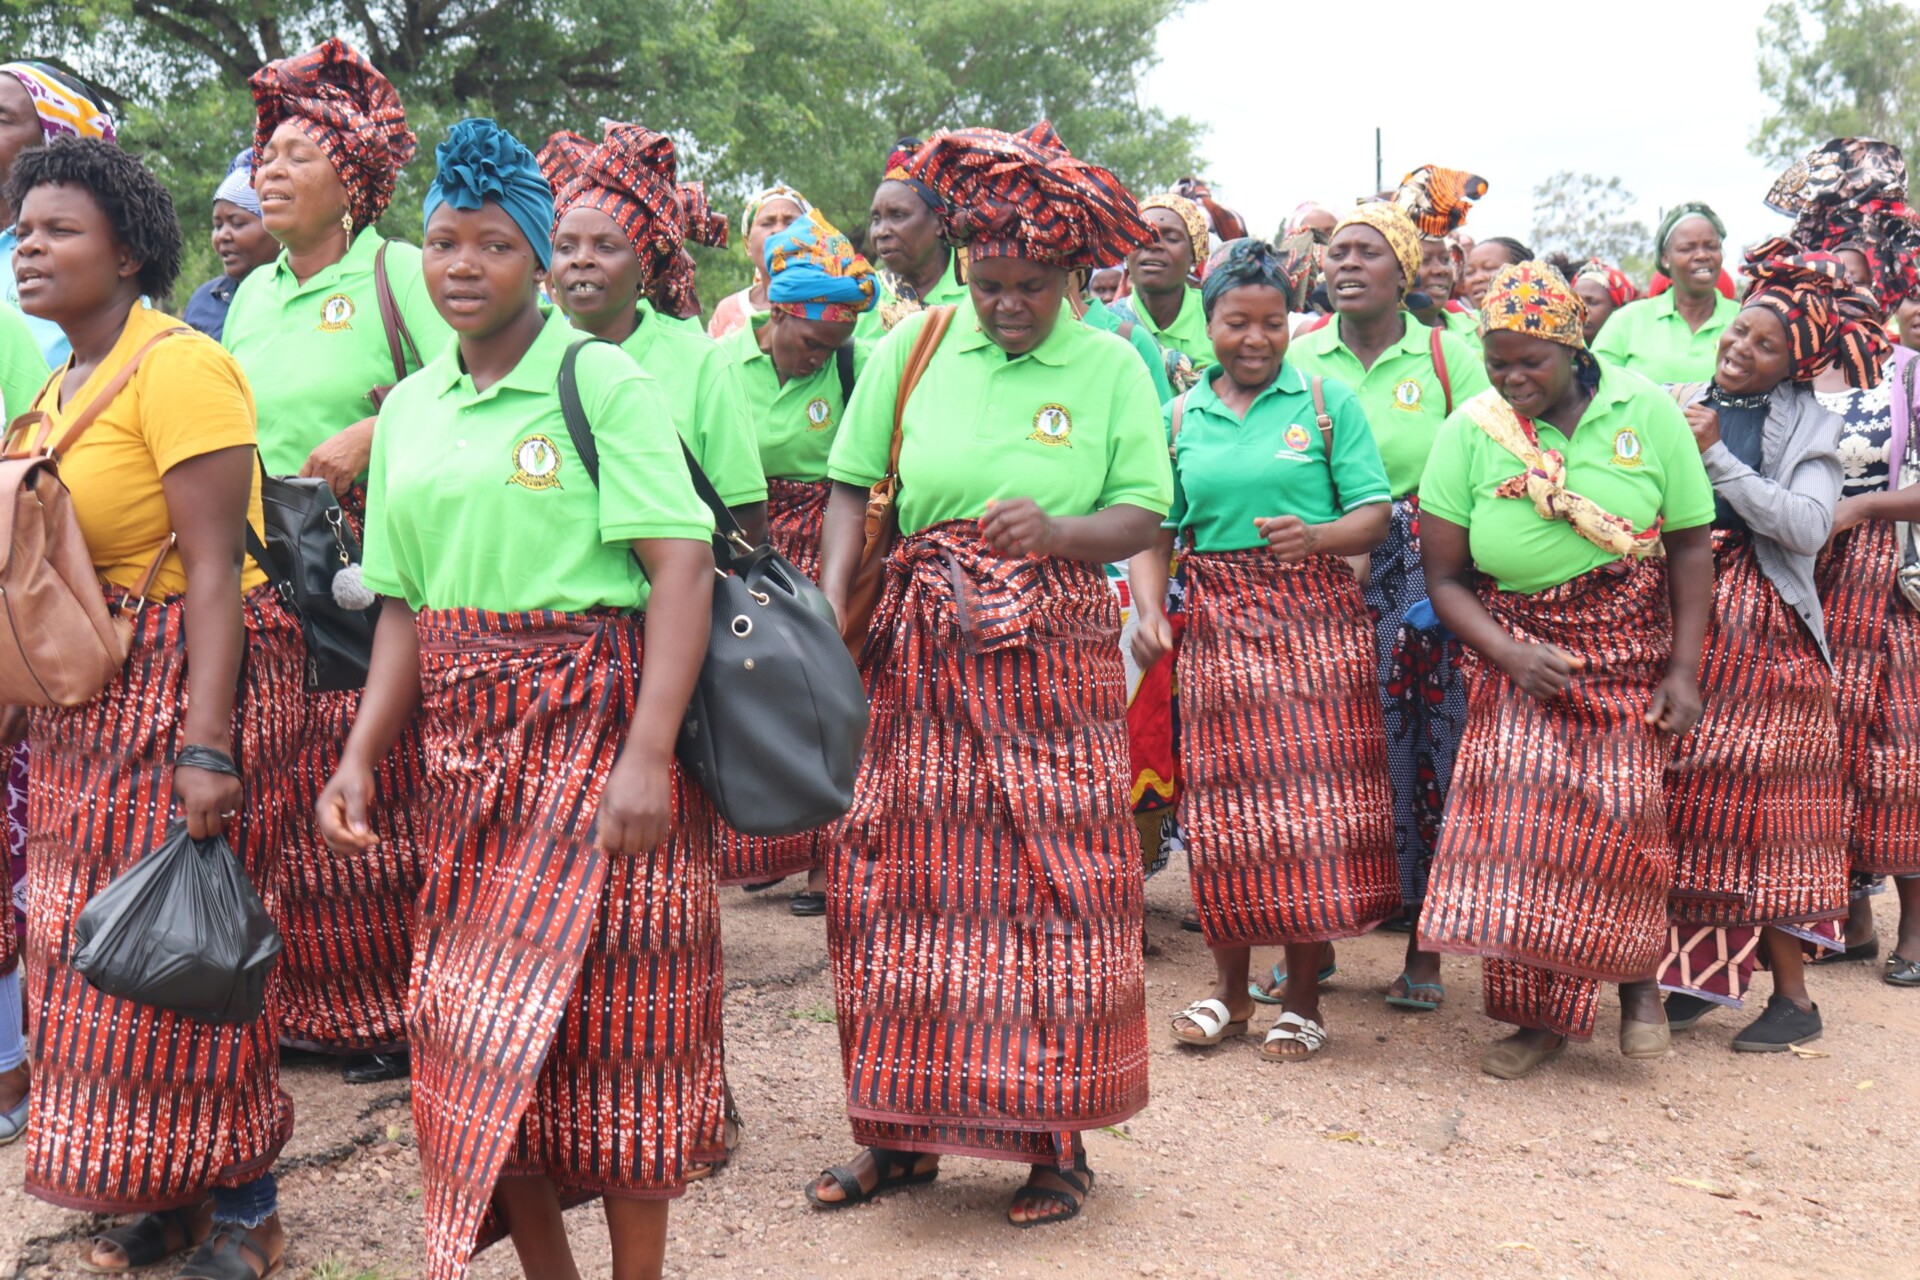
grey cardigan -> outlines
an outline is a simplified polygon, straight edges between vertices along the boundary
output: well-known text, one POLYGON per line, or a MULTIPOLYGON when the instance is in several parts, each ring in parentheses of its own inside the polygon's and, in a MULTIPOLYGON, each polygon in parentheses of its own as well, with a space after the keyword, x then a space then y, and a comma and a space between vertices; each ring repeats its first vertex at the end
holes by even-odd
MULTIPOLYGON (((1724 442, 1715 442, 1701 456, 1713 487, 1749 525, 1758 563, 1780 597, 1804 621, 1830 666, 1822 610, 1814 579, 1814 560, 1829 537, 1844 475, 1836 449, 1842 419, 1821 405, 1811 387, 1788 382, 1775 388, 1762 434, 1762 464, 1758 472, 1738 460, 1724 442)), ((1690 404, 1705 396, 1704 383, 1687 399, 1690 404)))

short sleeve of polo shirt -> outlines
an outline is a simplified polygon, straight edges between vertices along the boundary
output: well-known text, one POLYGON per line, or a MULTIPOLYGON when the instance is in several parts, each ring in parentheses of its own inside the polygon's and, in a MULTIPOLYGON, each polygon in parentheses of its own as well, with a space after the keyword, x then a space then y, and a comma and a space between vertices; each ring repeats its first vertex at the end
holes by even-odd
POLYGON ((1669 481, 1661 508, 1665 528, 1680 530, 1710 525, 1716 513, 1713 486, 1683 412, 1664 389, 1655 388, 1652 395, 1643 392, 1635 397, 1642 415, 1643 433, 1653 438, 1669 481))
MULTIPOLYGON (((907 317, 875 343, 865 361, 829 455, 828 474, 831 479, 863 488, 870 488, 885 475, 891 448, 895 409, 901 378, 915 336, 926 322, 926 312, 907 317)), ((950 327, 942 343, 952 339, 954 330, 950 327)))
POLYGON ((1635 309, 1643 305, 1639 299, 1616 310, 1605 322, 1591 345, 1591 350, 1597 357, 1618 364, 1624 363, 1631 346, 1641 312, 1635 309))
POLYGON ((1139 507, 1162 516, 1167 515, 1173 499, 1173 476, 1167 451, 1164 420, 1149 377, 1136 361, 1126 364, 1128 372, 1116 380, 1112 417, 1113 427, 1108 442, 1108 470, 1095 510, 1123 504, 1139 507))
MULTIPOLYGON (((672 431, 598 429, 594 434, 599 456, 600 527, 603 541, 610 544, 640 539, 685 539, 706 542, 713 532, 712 516, 695 492, 679 444, 672 431)), ((590 423, 671 423, 670 411, 656 386, 617 348, 591 342, 581 349, 576 366, 582 399, 590 423)))
POLYGON ((1473 502, 1470 460, 1470 434, 1481 432, 1462 412, 1457 411, 1440 427, 1419 484, 1420 511, 1463 527, 1470 527, 1473 502))
POLYGON ((1329 465, 1342 510, 1349 513, 1363 506, 1391 500, 1391 491, 1383 462, 1364 409, 1352 391, 1337 380, 1323 379, 1322 393, 1333 428, 1333 447, 1329 465))
POLYGON ((709 358, 702 361, 698 385, 698 404, 690 446, 723 502, 730 507, 742 507, 765 501, 768 493, 757 438, 739 371, 703 333, 699 339, 710 347, 709 358))
POLYGON ((49 370, 39 345, 21 312, 0 301, 0 397, 6 422, 28 411, 49 379, 49 370))

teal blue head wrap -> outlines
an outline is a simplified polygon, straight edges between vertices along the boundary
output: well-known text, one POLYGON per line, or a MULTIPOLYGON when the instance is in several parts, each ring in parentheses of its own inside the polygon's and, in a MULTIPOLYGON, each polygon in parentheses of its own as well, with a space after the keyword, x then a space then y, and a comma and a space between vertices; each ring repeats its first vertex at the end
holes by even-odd
POLYGON ((531 150, 490 118, 469 118, 456 124, 435 151, 437 172, 423 204, 423 222, 443 203, 459 210, 477 210, 488 199, 499 205, 522 231, 543 269, 550 266, 552 248, 550 234, 554 219, 554 196, 531 150))

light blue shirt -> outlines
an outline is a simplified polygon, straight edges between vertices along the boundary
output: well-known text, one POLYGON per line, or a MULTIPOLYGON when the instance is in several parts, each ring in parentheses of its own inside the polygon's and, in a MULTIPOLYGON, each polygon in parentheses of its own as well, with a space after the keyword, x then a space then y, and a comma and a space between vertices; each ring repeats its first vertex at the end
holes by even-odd
MULTIPOLYGON (((64 363, 71 353, 70 344, 64 331, 54 322, 21 311, 51 370, 64 363)), ((20 310, 18 292, 14 277, 13 254, 17 244, 17 237, 13 226, 9 226, 0 232, 0 260, 4 263, 5 301, 16 309, 20 310)))

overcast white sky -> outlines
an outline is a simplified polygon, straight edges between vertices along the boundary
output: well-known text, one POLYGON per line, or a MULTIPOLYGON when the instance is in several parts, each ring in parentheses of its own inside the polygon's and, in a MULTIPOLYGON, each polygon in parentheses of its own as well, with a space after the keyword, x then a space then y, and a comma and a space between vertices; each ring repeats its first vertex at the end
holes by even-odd
POLYGON ((1255 234, 1270 235, 1294 206, 1309 197, 1336 208, 1373 189, 1375 125, 1384 129, 1384 170, 1388 186, 1423 162, 1468 170, 1486 178, 1491 188, 1467 220, 1469 232, 1530 238, 1535 183, 1563 168, 1622 177, 1650 228, 1662 207, 1688 199, 1706 199, 1730 223, 1730 248, 1774 233, 1786 224, 1760 203, 1776 172, 1746 149, 1768 107, 1754 75, 1756 38, 1767 0, 1608 0, 1604 4, 1459 0, 1444 5, 1393 0, 1299 4, 1297 0, 1198 0, 1160 30, 1161 63, 1145 81, 1144 98, 1169 114, 1185 114, 1209 127, 1200 145, 1217 198, 1246 215, 1255 234))

